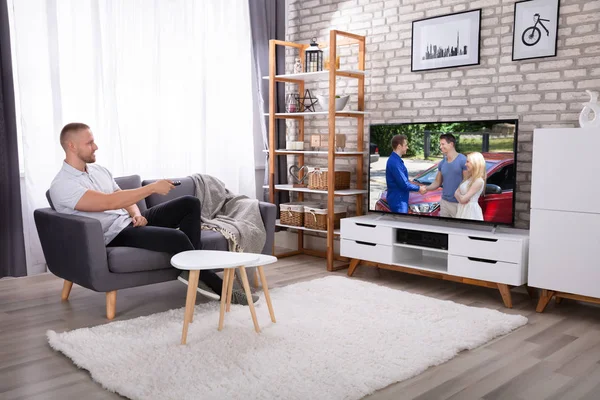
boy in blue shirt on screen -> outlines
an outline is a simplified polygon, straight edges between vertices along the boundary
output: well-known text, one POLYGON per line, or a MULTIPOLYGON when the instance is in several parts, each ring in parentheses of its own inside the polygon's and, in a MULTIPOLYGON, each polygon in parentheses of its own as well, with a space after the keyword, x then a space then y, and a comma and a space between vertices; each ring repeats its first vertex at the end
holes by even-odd
POLYGON ((440 217, 456 218, 458 206, 458 200, 453 195, 465 177, 467 172, 466 161, 466 156, 457 152, 455 148, 456 144, 456 138, 451 133, 440 135, 440 148, 445 158, 438 164, 438 172, 434 182, 430 185, 425 187, 426 192, 435 190, 442 186, 442 198, 440 202, 440 217))

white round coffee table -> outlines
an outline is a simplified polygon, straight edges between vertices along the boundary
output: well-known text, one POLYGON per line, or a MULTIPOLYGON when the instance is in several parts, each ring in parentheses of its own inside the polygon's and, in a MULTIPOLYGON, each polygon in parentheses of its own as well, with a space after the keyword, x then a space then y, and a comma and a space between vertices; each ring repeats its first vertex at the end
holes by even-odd
POLYGON ((208 270, 221 268, 225 268, 225 273, 221 296, 221 313, 219 326, 219 330, 222 329, 222 322, 224 317, 225 295, 229 283, 227 279, 229 275, 228 270, 232 271, 236 268, 240 268, 241 275, 245 291, 248 298, 249 306, 256 330, 259 331, 257 320, 246 273, 244 266, 255 266, 260 257, 260 254, 246 253, 238 253, 225 251, 207 250, 191 250, 183 252, 177 254, 171 258, 171 264, 176 268, 190 271, 189 277, 183 328, 181 344, 186 344, 188 328, 189 323, 193 321, 193 315, 197 291, 196 291, 201 270, 208 270))

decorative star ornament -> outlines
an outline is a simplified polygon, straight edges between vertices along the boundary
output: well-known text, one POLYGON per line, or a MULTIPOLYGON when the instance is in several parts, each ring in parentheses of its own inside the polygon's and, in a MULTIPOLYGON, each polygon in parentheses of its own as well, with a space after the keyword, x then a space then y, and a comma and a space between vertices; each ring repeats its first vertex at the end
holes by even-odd
POLYGON ((301 110, 299 111, 303 112, 308 111, 315 112, 315 110, 314 106, 318 103, 318 99, 312 97, 312 95, 309 90, 310 89, 306 89, 305 92, 304 97, 299 97, 298 95, 298 105, 299 103, 301 110))

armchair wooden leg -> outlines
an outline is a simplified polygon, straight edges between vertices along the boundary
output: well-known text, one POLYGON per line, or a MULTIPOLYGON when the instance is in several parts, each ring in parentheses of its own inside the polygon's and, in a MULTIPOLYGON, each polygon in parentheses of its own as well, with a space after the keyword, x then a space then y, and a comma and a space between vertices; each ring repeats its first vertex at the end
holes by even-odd
POLYGON ((114 319, 116 312, 116 298, 117 292, 116 290, 114 291, 106 292, 106 305, 107 319, 111 320, 114 319))
POLYGON ((63 301, 67 301, 69 297, 71 289, 74 283, 67 280, 65 280, 63 286, 61 297, 62 302, 63 301))

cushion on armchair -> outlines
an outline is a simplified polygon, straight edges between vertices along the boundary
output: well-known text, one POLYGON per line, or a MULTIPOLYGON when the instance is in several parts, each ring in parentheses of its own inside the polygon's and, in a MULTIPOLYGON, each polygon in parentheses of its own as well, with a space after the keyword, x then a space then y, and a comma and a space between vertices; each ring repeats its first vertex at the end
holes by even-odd
POLYGON ((167 269, 171 268, 170 261, 171 255, 167 253, 159 252, 136 248, 128 247, 107 247, 106 250, 108 261, 108 268, 113 273, 122 273, 141 272, 154 270, 167 269))

